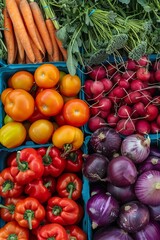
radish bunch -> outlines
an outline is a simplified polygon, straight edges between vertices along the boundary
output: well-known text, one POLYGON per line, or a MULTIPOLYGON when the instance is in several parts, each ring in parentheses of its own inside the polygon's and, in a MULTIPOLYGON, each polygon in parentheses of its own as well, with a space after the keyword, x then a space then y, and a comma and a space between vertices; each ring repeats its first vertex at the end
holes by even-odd
POLYGON ((91 69, 87 69, 87 77, 84 84, 85 99, 89 102, 91 116, 88 122, 88 129, 92 132, 101 127, 107 126, 115 128, 117 132, 126 136, 134 133, 149 134, 153 133, 154 134, 160 132, 160 115, 159 111, 160 101, 160 62, 157 60, 150 62, 147 56, 143 56, 138 62, 130 59, 124 62, 118 63, 109 63, 102 65, 93 66, 91 69))

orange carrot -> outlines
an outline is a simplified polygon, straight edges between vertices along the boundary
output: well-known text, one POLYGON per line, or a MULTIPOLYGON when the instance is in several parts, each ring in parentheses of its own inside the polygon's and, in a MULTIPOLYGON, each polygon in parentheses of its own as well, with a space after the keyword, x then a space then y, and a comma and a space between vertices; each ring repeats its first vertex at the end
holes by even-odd
POLYGON ((24 58, 22 59, 19 54, 19 52, 17 52, 17 63, 20 64, 25 64, 25 55, 24 53, 24 58))
POLYGON ((18 51, 19 59, 21 59, 21 61, 23 61, 25 57, 25 52, 23 47, 17 34, 15 30, 15 34, 17 45, 18 50, 17 48, 18 51))
POLYGON ((22 0, 15 0, 18 6, 19 6, 19 5, 21 1, 22 0))
POLYGON ((37 47, 33 41, 34 40, 30 39, 31 45, 36 59, 36 63, 40 63, 43 62, 43 56, 41 52, 37 47))
POLYGON ((37 26, 35 26, 35 31, 38 38, 40 44, 43 51, 44 55, 46 54, 46 49, 44 45, 43 41, 37 28, 37 26))
POLYGON ((26 54, 26 56, 25 63, 28 64, 32 63, 28 57, 26 54))
POLYGON ((44 54, 41 46, 39 42, 38 38, 36 34, 35 27, 36 27, 35 24, 32 13, 30 6, 27 0, 21 0, 19 5, 21 14, 22 14, 23 19, 25 23, 26 27, 28 31, 28 33, 36 46, 40 51, 44 54))
POLYGON ((6 4, 7 10, 8 12, 14 27, 14 29, 16 32, 18 36, 20 41, 21 41, 22 45, 24 48, 27 55, 31 62, 35 62, 35 57, 32 49, 31 46, 29 39, 28 34, 25 27, 24 23, 17 4, 15 0, 6 0, 6 4))
POLYGON ((3 9, 4 21, 4 36, 5 40, 8 54, 7 56, 7 60, 8 64, 10 64, 14 63, 14 62, 16 58, 17 47, 14 34, 13 27, 11 20, 7 12, 7 9, 5 8, 3 9))
POLYGON ((53 55, 49 57, 51 58, 49 59, 52 59, 52 61, 57 61, 61 60, 59 58, 59 48, 56 41, 54 31, 55 33, 55 29, 52 21, 50 20, 52 19, 46 19, 46 24, 48 31, 49 32, 52 43, 53 49, 53 55))
POLYGON ((30 2, 30 5, 34 19, 35 22, 39 32, 44 44, 47 51, 49 55, 52 55, 53 53, 53 49, 51 40, 46 26, 45 21, 40 8, 36 2, 30 2))

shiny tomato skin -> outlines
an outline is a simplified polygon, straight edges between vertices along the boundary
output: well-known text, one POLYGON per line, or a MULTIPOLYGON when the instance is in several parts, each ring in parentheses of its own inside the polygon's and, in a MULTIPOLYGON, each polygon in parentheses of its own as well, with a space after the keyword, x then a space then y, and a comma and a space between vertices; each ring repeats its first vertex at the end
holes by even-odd
POLYGON ((67 97, 73 97, 75 96, 80 92, 81 88, 81 82, 80 78, 76 75, 73 76, 69 74, 65 74, 67 75, 63 76, 61 80, 59 85, 59 89, 61 94, 67 97))
POLYGON ((9 87, 5 89, 4 89, 1 94, 1 100, 3 104, 5 104, 6 98, 6 97, 8 94, 9 93, 14 89, 10 87, 9 87))
POLYGON ((90 113, 89 106, 83 100, 79 99, 73 99, 68 101, 64 104, 63 111, 63 115, 65 120, 67 124, 77 127, 80 127, 87 123, 88 119, 89 121, 90 113))
POLYGON ((58 68, 55 65, 48 63, 44 64, 43 64, 37 68, 34 74, 35 81, 37 85, 38 86, 44 88, 51 88, 55 86, 59 81, 60 77, 60 72, 58 68))
POLYGON ((64 104, 64 102, 62 96, 55 90, 51 89, 46 89, 38 93, 35 100, 36 104, 37 107, 42 114, 46 116, 54 116, 56 115, 61 111, 64 104))
POLYGON ((33 74, 27 71, 19 71, 12 75, 12 77, 8 80, 9 84, 7 84, 12 86, 12 88, 17 89, 23 89, 27 91, 30 91, 34 83, 34 78, 33 74))
POLYGON ((40 119, 36 121, 31 124, 29 128, 29 136, 32 141, 38 144, 44 144, 48 142, 51 138, 54 130, 54 128, 53 124, 49 121, 45 119, 40 119))

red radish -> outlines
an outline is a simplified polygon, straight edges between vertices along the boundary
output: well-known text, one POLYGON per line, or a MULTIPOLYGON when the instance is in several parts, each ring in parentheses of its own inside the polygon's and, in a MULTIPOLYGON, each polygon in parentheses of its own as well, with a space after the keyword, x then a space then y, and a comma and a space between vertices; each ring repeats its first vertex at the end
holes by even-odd
POLYGON ((108 116, 109 112, 110 111, 102 111, 101 109, 100 114, 99 116, 103 118, 104 119, 108 116))
POLYGON ((111 64, 113 65, 107 65, 106 67, 107 75, 112 76, 117 70, 116 66, 114 65, 116 64, 111 64))
POLYGON ((155 83, 156 82, 155 79, 155 72, 150 70, 150 76, 149 83, 155 83))
POLYGON ((159 82, 160 82, 160 68, 158 71, 157 69, 154 75, 156 81, 159 82))
POLYGON ((91 87, 94 82, 95 81, 91 80, 87 79, 84 84, 84 91, 87 99, 88 98, 92 98, 92 96, 91 87))
POLYGON ((118 71, 113 77, 111 80, 114 82, 112 83, 118 83, 121 79, 121 75, 118 71))
POLYGON ((106 78, 101 79, 99 81, 103 83, 105 93, 106 91, 107 93, 110 89, 111 91, 112 85, 113 87, 113 83, 110 79, 106 78))
POLYGON ((121 106, 118 110, 118 112, 117 112, 119 117, 122 118, 128 118, 131 114, 132 111, 130 107, 126 105, 121 106))
POLYGON ((135 78, 136 74, 136 72, 129 70, 127 71, 122 74, 122 78, 123 78, 129 81, 130 80, 135 78))
POLYGON ((102 82, 98 81, 94 81, 90 88, 91 91, 94 96, 95 97, 101 94, 104 90, 104 86, 102 82))
POLYGON ((143 67, 148 66, 146 65, 150 62, 149 61, 147 57, 148 56, 143 55, 145 56, 143 56, 137 61, 135 62, 139 65, 137 66, 143 67))
POLYGON ((91 117, 88 121, 88 126, 89 130, 93 132, 100 128, 105 126, 106 124, 105 120, 102 118, 98 116, 94 117, 91 117))
POLYGON ((121 87, 118 86, 116 87, 112 90, 114 96, 120 99, 124 97, 126 94, 125 90, 121 87))
POLYGON ((101 99, 100 98, 98 105, 100 110, 105 111, 109 111, 111 109, 112 105, 112 103, 110 99, 106 97, 105 97, 101 99))
POLYGON ((149 102, 150 104, 151 99, 152 101, 151 93, 149 91, 145 90, 139 92, 141 92, 141 98, 140 96, 139 101, 143 102, 146 106, 149 102))
POLYGON ((160 104, 160 96, 154 96, 152 99, 152 103, 157 106, 159 106, 160 104))
POLYGON ((135 127, 134 122, 130 119, 120 119, 122 120, 118 121, 116 128, 116 131, 121 134, 127 136, 133 134, 135 131, 135 127))
POLYGON ((151 129, 149 122, 146 120, 137 120, 135 126, 137 132, 141 134, 149 134, 151 129))
POLYGON ((145 86, 144 82, 140 81, 142 80, 136 79, 134 80, 132 80, 130 84, 130 87, 132 91, 140 90, 144 88, 145 86))
POLYGON ((137 69, 136 64, 136 62, 134 60, 130 59, 128 59, 126 63, 126 67, 128 71, 129 70, 135 71, 137 69))
POLYGON ((156 119, 156 121, 159 127, 160 127, 160 114, 159 114, 156 119))
POLYGON ((158 106, 156 106, 152 104, 151 104, 147 106, 146 109, 146 120, 151 121, 155 120, 157 118, 159 111, 157 107, 158 106))
POLYGON ((133 117, 134 115, 134 113, 138 115, 139 116, 145 116, 146 113, 145 106, 142 102, 138 102, 134 104, 132 112, 133 112, 133 117))
POLYGON ((127 90, 128 89, 130 88, 130 83, 126 80, 122 78, 118 83, 118 87, 119 86, 127 90))
POLYGON ((144 67, 142 67, 138 69, 136 73, 137 78, 142 81, 149 81, 150 77, 150 73, 148 69, 144 67))
POLYGON ((125 98, 124 100, 126 104, 127 103, 129 105, 136 103, 140 101, 141 93, 137 91, 138 92, 134 91, 136 92, 132 92, 128 93, 128 94, 125 98))
POLYGON ((157 123, 157 122, 154 121, 150 123, 151 129, 151 133, 155 134, 160 132, 160 128, 157 123))
POLYGON ((160 61, 157 61, 153 63, 152 66, 154 71, 156 71, 160 69, 160 61))
POLYGON ((117 123, 119 120, 119 116, 114 113, 109 113, 106 119, 107 123, 110 125, 108 126, 115 127, 117 123))
POLYGON ((94 80, 101 80, 99 79, 105 78, 106 74, 106 70, 104 66, 98 65, 96 66, 91 67, 93 68, 88 69, 88 76, 92 78, 94 80))
POLYGON ((90 113, 92 116, 96 116, 100 114, 100 111, 98 103, 96 104, 94 104, 94 105, 90 107, 90 113))

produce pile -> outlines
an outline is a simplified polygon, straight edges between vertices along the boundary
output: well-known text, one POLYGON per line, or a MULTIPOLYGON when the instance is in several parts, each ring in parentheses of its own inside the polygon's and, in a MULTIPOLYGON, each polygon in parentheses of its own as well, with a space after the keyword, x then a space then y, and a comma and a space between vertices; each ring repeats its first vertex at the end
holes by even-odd
POLYGON ((138 240, 147 239, 145 240, 159 239, 160 231, 159 217, 160 215, 160 189, 159 185, 160 179, 160 170, 159 166, 160 160, 160 151, 157 146, 151 145, 150 138, 139 134, 132 134, 124 139, 122 140, 117 132, 113 128, 104 127, 93 132, 88 140, 88 153, 84 155, 85 161, 83 167, 83 175, 89 180, 91 187, 91 196, 87 203, 87 212, 91 220, 93 231, 93 240, 115 239, 126 240, 138 240))
POLYGON ((19 239, 30 240, 35 239, 39 240, 50 239, 64 240, 73 239, 80 239, 87 240, 87 235, 82 229, 82 219, 84 214, 83 205, 82 190, 83 184, 81 171, 83 162, 82 157, 83 152, 80 148, 68 154, 63 157, 63 151, 51 145, 48 148, 44 147, 36 148, 25 148, 20 151, 15 151, 5 156, 3 155, 5 159, 1 159, 6 166, 0 173, 0 196, 3 197, 3 204, 0 204, 0 216, 6 224, 0 229, 0 239, 19 239))
POLYGON ((92 132, 101 127, 107 126, 112 127, 119 133, 126 136, 134 133, 147 134, 158 134, 160 131, 160 118, 159 109, 160 99, 159 95, 160 91, 159 85, 160 81, 160 66, 158 57, 151 62, 147 56, 143 56, 137 61, 129 59, 118 62, 118 60, 112 63, 107 61, 102 65, 96 65, 92 68, 88 68, 86 72, 86 78, 84 82, 84 96, 90 106, 90 112, 91 116, 87 124, 88 130, 92 132))

